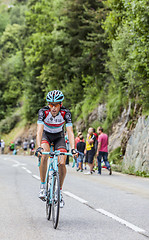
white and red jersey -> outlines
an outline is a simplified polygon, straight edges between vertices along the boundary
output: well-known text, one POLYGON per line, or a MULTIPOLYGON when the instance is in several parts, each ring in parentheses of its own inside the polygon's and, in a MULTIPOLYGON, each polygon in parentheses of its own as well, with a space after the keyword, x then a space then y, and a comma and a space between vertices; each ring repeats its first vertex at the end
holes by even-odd
POLYGON ((62 132, 64 128, 64 124, 66 123, 66 127, 68 126, 72 126, 71 115, 70 111, 64 107, 62 106, 57 116, 53 117, 51 113, 51 108, 50 110, 49 106, 47 106, 39 110, 38 119, 37 123, 40 124, 44 124, 44 129, 46 132, 53 133, 57 133, 62 132))

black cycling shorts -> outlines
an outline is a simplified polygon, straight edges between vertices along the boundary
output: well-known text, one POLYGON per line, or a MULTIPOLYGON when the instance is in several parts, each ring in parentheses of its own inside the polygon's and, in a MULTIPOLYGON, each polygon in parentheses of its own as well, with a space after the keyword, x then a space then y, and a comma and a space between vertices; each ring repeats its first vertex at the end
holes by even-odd
MULTIPOLYGON (((45 131, 43 131, 42 139, 42 143, 48 143, 50 145, 52 142, 54 145, 54 150, 66 149, 66 145, 65 141, 64 134, 63 132, 57 133, 49 133, 45 131)), ((66 151, 67 153, 67 150, 66 151)))

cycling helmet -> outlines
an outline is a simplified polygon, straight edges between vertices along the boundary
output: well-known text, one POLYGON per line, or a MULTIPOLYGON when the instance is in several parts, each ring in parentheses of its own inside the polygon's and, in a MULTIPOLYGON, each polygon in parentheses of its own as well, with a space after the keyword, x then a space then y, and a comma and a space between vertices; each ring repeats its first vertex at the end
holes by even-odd
POLYGON ((48 93, 46 98, 47 102, 62 102, 64 100, 64 96, 62 92, 58 90, 55 90, 51 91, 48 93))

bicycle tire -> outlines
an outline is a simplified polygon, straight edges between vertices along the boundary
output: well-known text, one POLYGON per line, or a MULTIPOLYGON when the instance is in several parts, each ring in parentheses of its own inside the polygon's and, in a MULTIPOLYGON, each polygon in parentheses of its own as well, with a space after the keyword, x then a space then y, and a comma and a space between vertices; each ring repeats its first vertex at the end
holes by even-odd
POLYGON ((59 176, 58 172, 55 172, 55 174, 53 176, 54 179, 53 180, 52 199, 52 213, 53 227, 56 229, 58 225, 59 219, 60 203, 60 187, 59 176))
POLYGON ((51 212, 52 204, 50 202, 50 189, 49 176, 47 179, 46 190, 47 194, 46 205, 46 214, 47 220, 50 220, 51 216, 51 212))

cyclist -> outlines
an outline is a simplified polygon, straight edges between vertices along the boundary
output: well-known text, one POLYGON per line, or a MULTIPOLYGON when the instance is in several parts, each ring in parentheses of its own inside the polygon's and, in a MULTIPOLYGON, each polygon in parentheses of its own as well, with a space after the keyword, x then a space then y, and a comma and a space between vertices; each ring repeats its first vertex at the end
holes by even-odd
MULTIPOLYGON (((66 147, 64 132, 64 123, 66 123, 66 130, 68 134, 69 141, 71 148, 71 152, 74 156, 77 155, 75 150, 74 147, 74 135, 73 131, 71 118, 71 114, 69 110, 62 106, 63 104, 64 96, 62 92, 58 90, 53 90, 48 93, 46 99, 48 103, 48 106, 44 107, 43 108, 39 110, 37 125, 37 130, 36 143, 37 145, 36 156, 41 156, 41 164, 39 168, 40 174, 41 183, 40 187, 39 198, 44 201, 45 201, 46 193, 46 187, 45 180, 47 168, 47 161, 48 157, 45 155, 42 156, 42 151, 46 151, 46 152, 50 151, 50 143, 54 143, 54 148, 55 150, 59 150, 62 152, 67 152, 66 147)), ((59 164, 60 189, 62 190, 64 179, 66 175, 66 166, 65 168, 66 156, 62 154, 60 163, 59 164)), ((64 203, 62 196, 62 192, 61 194, 61 198, 60 207, 63 207, 64 203)))

